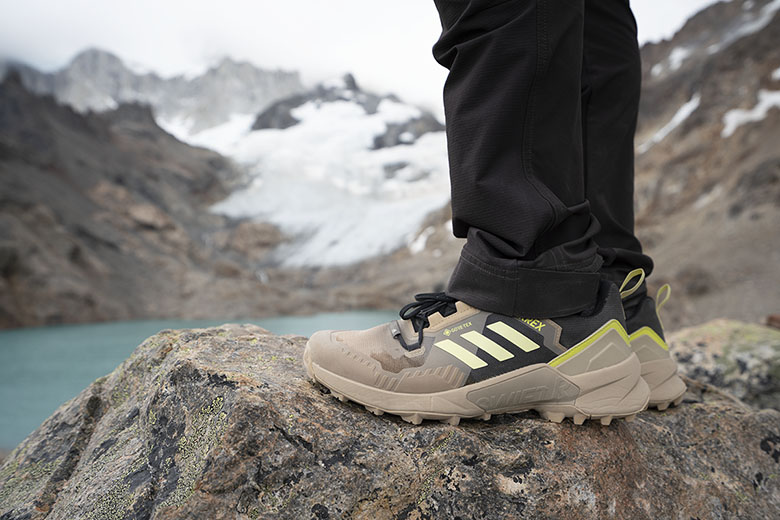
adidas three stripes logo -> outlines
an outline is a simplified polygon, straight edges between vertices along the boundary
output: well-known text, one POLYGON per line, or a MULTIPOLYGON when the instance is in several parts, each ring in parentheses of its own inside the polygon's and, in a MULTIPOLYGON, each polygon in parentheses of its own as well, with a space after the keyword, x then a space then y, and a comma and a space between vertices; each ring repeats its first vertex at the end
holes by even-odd
MULTIPOLYGON (((479 332, 472 330, 461 335, 460 338, 475 346, 500 362, 511 358, 515 355, 494 341, 479 332)), ((488 329, 502 337, 525 352, 530 352, 541 347, 518 331, 504 322, 500 321, 487 325, 488 329)), ((477 369, 487 366, 486 362, 462 346, 450 339, 444 339, 433 344, 458 359, 473 369, 477 369)))

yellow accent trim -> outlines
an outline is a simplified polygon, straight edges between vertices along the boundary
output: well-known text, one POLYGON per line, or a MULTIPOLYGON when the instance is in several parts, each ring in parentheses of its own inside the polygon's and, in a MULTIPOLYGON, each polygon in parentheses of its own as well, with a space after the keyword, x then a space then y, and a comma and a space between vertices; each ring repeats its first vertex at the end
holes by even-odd
POLYGON ((451 340, 446 339, 435 343, 435 345, 460 360, 473 369, 481 368, 488 365, 487 363, 475 355, 451 340))
POLYGON ((504 361, 513 357, 514 355, 490 339, 476 331, 469 331, 469 332, 462 334, 461 337, 480 348, 499 361, 504 361))
POLYGON ((661 347, 665 350, 670 350, 667 344, 651 327, 646 326, 639 329, 633 333, 629 337, 629 341, 632 341, 639 337, 644 336, 648 336, 661 347))
POLYGON ((628 273, 628 274, 619 288, 621 299, 625 299, 632 295, 635 291, 639 289, 645 278, 645 273, 642 268, 638 268, 628 273), (630 281, 639 276, 639 281, 635 285, 629 289, 624 290, 630 281))
POLYGON ((503 322, 497 322, 487 325, 487 328, 503 337, 527 353, 540 348, 540 346, 515 329, 503 322))
POLYGON ((595 342, 607 333, 613 330, 617 331, 624 340, 629 344, 630 340, 625 330, 619 321, 612 319, 590 336, 576 345, 572 347, 552 360, 548 362, 548 365, 555 367, 577 354, 595 342))

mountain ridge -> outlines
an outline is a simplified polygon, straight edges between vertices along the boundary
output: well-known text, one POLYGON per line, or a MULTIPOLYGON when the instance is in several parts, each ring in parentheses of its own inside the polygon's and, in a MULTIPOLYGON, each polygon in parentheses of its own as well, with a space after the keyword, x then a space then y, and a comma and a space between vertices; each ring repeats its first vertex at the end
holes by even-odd
POLYGON ((79 112, 111 110, 123 102, 142 102, 152 106, 158 118, 182 125, 192 133, 226 122, 233 113, 259 112, 275 100, 303 90, 299 72, 261 69, 248 62, 225 57, 199 74, 189 77, 182 74, 168 77, 164 77, 152 71, 140 73, 125 64, 121 58, 111 52, 95 48, 89 48, 77 54, 68 64, 53 72, 42 72, 18 62, 10 62, 0 65, 0 79, 7 70, 18 70, 26 87, 39 94, 52 94, 58 101, 71 105, 79 112))

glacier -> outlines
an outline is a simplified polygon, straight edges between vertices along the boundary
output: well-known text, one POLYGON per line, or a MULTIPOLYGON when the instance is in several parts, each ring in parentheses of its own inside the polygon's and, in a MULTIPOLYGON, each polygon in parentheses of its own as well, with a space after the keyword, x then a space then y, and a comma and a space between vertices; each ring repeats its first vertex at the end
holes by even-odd
POLYGON ((374 149, 374 138, 386 131, 389 124, 399 124, 420 116, 419 108, 384 97, 373 113, 367 113, 355 98, 324 102, 308 101, 290 112, 300 122, 286 129, 266 129, 250 131, 255 114, 234 114, 227 122, 195 134, 188 134, 188 121, 178 120, 160 122, 167 130, 186 142, 216 150, 245 167, 250 179, 246 185, 212 207, 212 211, 232 217, 256 219, 276 224, 291 240, 277 248, 271 261, 287 267, 347 265, 391 252, 412 242, 427 215, 447 204, 450 198, 445 132, 428 132, 418 137, 404 136, 404 144, 374 149))

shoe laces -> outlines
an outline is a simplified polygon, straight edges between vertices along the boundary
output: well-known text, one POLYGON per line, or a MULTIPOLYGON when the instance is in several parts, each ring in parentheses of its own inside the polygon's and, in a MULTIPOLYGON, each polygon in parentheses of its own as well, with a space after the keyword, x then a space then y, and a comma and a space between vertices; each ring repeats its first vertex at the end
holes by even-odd
MULTIPOLYGON (((415 301, 404 306, 399 313, 401 319, 411 321, 413 328, 418 334, 418 342, 415 348, 418 348, 422 346, 424 328, 430 326, 428 317, 437 312, 443 316, 447 316, 457 312, 456 304, 457 300, 455 298, 448 296, 443 292, 436 293, 422 293, 415 295, 415 301)), ((409 350, 413 350, 412 346, 403 345, 409 350)))

